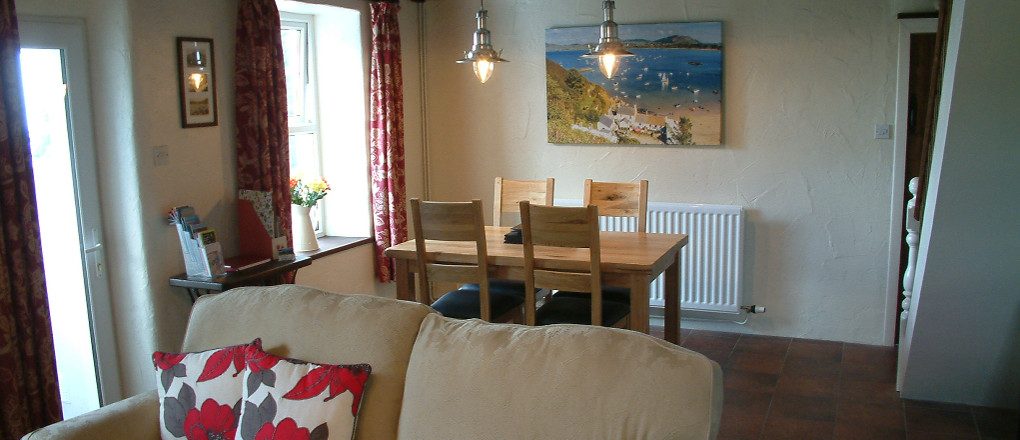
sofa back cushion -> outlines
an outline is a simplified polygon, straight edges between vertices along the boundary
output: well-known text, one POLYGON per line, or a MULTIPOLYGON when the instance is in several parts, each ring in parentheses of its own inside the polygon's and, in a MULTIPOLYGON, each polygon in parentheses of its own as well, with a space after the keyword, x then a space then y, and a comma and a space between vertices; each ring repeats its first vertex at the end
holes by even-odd
POLYGON ((365 393, 357 424, 357 439, 395 439, 408 360, 422 319, 432 310, 420 304, 364 295, 344 295, 325 292, 301 286, 283 285, 268 287, 249 287, 234 289, 221 294, 202 296, 194 306, 183 346, 184 351, 195 351, 247 342, 259 336, 266 351, 281 356, 325 364, 370 364, 372 371, 372 378, 365 393))
POLYGON ((634 439, 710 439, 717 433, 722 401, 722 375, 718 365, 702 355, 649 336, 625 330, 587 326, 561 325, 538 327, 492 324, 476 320, 461 321, 430 314, 424 319, 411 355, 400 420, 399 439, 634 439))

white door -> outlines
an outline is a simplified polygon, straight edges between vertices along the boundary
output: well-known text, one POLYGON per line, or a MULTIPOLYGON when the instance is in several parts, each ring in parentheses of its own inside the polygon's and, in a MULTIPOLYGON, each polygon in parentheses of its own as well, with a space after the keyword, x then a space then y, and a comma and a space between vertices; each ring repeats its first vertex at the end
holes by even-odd
POLYGON ((110 310, 109 289, 106 281, 96 164, 93 140, 84 26, 79 20, 22 19, 19 24, 21 32, 21 65, 41 233, 46 281, 56 355, 59 387, 65 419, 96 409, 105 401, 112 401, 120 395, 110 310))

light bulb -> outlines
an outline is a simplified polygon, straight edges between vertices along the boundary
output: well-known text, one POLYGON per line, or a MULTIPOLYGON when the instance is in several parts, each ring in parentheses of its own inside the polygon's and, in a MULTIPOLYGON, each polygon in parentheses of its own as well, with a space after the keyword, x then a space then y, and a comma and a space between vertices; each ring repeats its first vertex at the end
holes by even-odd
POLYGON ((617 55, 613 54, 603 54, 598 57, 598 62, 600 70, 607 79, 611 79, 615 74, 618 67, 618 60, 617 55))
POLYGON ((477 78, 484 84, 491 76, 494 70, 495 63, 486 59, 480 59, 473 62, 473 66, 474 72, 477 78))

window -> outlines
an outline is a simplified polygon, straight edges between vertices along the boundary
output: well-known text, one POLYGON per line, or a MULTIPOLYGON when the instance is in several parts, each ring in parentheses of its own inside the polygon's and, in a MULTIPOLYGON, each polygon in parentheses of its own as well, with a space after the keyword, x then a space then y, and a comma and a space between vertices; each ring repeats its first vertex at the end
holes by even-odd
POLYGON ((312 211, 313 224, 319 235, 348 236, 369 236, 372 229, 368 143, 368 101, 367 64, 368 42, 362 30, 367 28, 367 2, 359 2, 358 9, 290 1, 278 0, 281 16, 281 35, 287 86, 291 176, 312 179, 322 176, 329 182, 332 190, 312 211))
MULTIPOLYGON (((292 14, 281 14, 281 36, 284 58, 288 106, 289 144, 290 172, 291 178, 300 178, 308 181, 323 176, 322 161, 319 138, 319 128, 316 102, 317 90, 314 80, 314 58, 311 49, 312 45, 313 17, 308 15, 292 14)), ((324 199, 319 201, 311 211, 311 220, 317 236, 325 235, 323 217, 324 205, 328 202, 324 199)))

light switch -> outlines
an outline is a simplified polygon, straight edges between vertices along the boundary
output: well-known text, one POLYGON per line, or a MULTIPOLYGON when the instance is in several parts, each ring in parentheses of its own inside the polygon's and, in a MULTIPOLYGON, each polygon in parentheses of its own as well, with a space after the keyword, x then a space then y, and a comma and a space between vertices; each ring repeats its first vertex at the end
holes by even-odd
POLYGON ((874 127, 874 139, 891 139, 891 131, 892 129, 891 125, 885 124, 876 124, 874 127))
POLYGON ((153 160, 154 166, 158 167, 167 165, 169 162, 169 153, 167 145, 159 145, 152 147, 153 155, 153 160))

